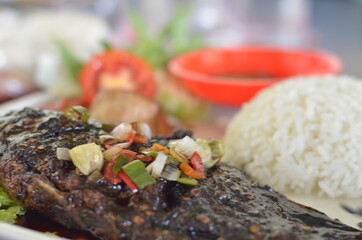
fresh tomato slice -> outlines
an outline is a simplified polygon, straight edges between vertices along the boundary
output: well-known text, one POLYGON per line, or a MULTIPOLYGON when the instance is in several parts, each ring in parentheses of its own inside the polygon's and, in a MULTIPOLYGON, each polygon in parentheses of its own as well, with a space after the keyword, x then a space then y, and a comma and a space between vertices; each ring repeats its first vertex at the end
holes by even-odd
POLYGON ((137 92, 145 96, 153 99, 156 95, 156 84, 151 67, 143 60, 136 56, 121 50, 112 49, 94 57, 84 65, 81 71, 79 80, 83 93, 83 101, 86 105, 90 104, 97 93, 99 89, 105 88, 106 89, 119 89, 133 91, 137 92))

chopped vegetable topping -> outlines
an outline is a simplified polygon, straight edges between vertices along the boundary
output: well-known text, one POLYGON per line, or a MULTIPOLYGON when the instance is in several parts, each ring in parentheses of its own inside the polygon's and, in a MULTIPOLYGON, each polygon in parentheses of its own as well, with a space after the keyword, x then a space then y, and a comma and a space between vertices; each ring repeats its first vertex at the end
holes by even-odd
POLYGON ((143 163, 139 160, 135 160, 122 167, 122 169, 126 174, 138 187, 138 188, 142 189, 149 185, 156 183, 155 179, 148 173, 143 163))
POLYGON ((176 151, 175 149, 171 148, 170 151, 170 155, 176 160, 182 163, 184 162, 188 162, 187 158, 181 154, 176 151))
POLYGON ((181 172, 177 166, 172 164, 167 164, 169 165, 166 165, 161 175, 161 177, 170 181, 175 181, 180 178, 181 172))
POLYGON ((110 146, 108 149, 103 152, 103 156, 105 160, 110 161, 116 154, 120 152, 123 148, 119 146, 110 146))
POLYGON ((136 133, 133 139, 134 142, 141 143, 146 143, 148 141, 148 137, 146 136, 144 136, 137 134, 136 133))
POLYGON ((57 148, 56 151, 56 155, 58 160, 63 160, 67 161, 71 160, 70 154, 69 153, 69 149, 67 148, 57 148))
POLYGON ((154 162, 153 163, 152 173, 151 173, 154 178, 158 179, 160 176, 163 170, 166 163, 167 157, 167 155, 161 152, 159 152, 154 162))
POLYGON ((113 173, 114 164, 116 164, 113 162, 109 162, 106 166, 104 170, 104 176, 107 181, 113 184, 116 184, 120 182, 121 180, 121 179, 118 175, 113 173))
POLYGON ((149 151, 151 152, 146 151, 142 151, 143 154, 148 157, 155 157, 153 158, 157 157, 158 153, 157 152, 149 151))
POLYGON ((193 152, 198 150, 198 146, 194 139, 188 136, 186 136, 178 142, 175 148, 176 151, 180 153, 185 155, 187 157, 192 157, 190 156, 194 153, 193 152))
POLYGON ((89 110, 81 106, 71 106, 73 107, 66 108, 64 111, 64 116, 68 119, 74 121, 78 121, 80 120, 86 123, 89 119, 90 118, 90 114, 89 110))
POLYGON ((112 132, 112 136, 116 138, 121 141, 125 141, 129 139, 132 133, 132 128, 131 124, 127 123, 122 123, 120 124, 114 128, 112 132))
POLYGON ((128 160, 128 159, 125 155, 121 154, 116 158, 113 168, 112 167, 112 171, 115 175, 116 174, 121 170, 121 166, 122 168, 126 163, 128 160))
POLYGON ((205 173, 194 169, 187 163, 181 163, 180 166, 181 170, 188 176, 196 179, 202 179, 206 178, 205 174, 203 174, 205 173))
POLYGON ((105 145, 117 143, 117 139, 111 135, 101 135, 99 138, 101 143, 105 145))
POLYGON ((151 138, 152 132, 151 134, 151 129, 148 124, 147 124, 143 122, 134 122, 132 123, 131 124, 132 128, 136 131, 136 133, 142 136, 144 136, 148 138, 151 138))
POLYGON ((197 180, 190 178, 180 178, 176 180, 178 181, 177 182, 188 185, 196 186, 198 182, 197 181, 197 180))
POLYGON ((155 159, 151 156, 147 156, 142 154, 137 154, 139 155, 136 155, 135 159, 141 160, 143 162, 150 162, 154 160, 155 159))
POLYGON ((154 144, 153 144, 151 148, 143 151, 145 151, 145 152, 149 151, 153 152, 157 152, 162 151, 166 153, 167 154, 169 153, 169 149, 157 143, 156 143, 154 144))
POLYGON ((156 182, 155 179, 161 178, 189 185, 197 185, 197 179, 206 179, 206 168, 211 168, 219 161, 223 154, 223 145, 221 141, 213 140, 211 141, 200 139, 195 140, 188 136, 181 139, 174 139, 169 141, 168 148, 157 143, 148 148, 141 147, 138 153, 125 148, 132 147, 133 142, 141 142, 136 137, 143 136, 146 140, 141 143, 148 141, 148 136, 138 134, 140 133, 148 135, 148 130, 139 130, 139 128, 148 129, 142 123, 134 123, 130 124, 120 124, 112 131, 113 137, 117 138, 117 142, 113 146, 104 144, 106 149, 103 153, 104 157, 108 162, 104 170, 105 179, 114 184, 117 184, 122 181, 134 191, 141 189, 156 182), (181 173, 189 178, 181 177, 181 173), (129 135, 125 138, 125 133, 129 135))
POLYGON ((205 168, 202 161, 201 157, 197 151, 196 151, 192 154, 191 159, 191 163, 193 167, 195 170, 196 171, 202 172, 203 173, 205 172, 205 168))
POLYGON ((133 192, 137 192, 138 190, 138 188, 134 182, 123 172, 119 172, 118 174, 122 180, 133 192))
POLYGON ((125 149, 121 149, 117 154, 117 155, 120 154, 124 155, 125 156, 130 160, 133 160, 137 154, 136 152, 129 150, 125 149))
MULTIPOLYGON (((136 187, 141 189, 156 182, 155 179, 162 178, 171 181, 177 181, 184 184, 193 185, 197 184, 196 179, 206 179, 205 170, 215 165, 220 159, 223 153, 223 146, 221 141, 210 141, 199 139, 195 140, 188 136, 181 139, 175 139, 170 141, 168 147, 155 143, 149 148, 141 148, 139 154, 119 146, 127 142, 128 139, 123 140, 124 142, 118 143, 112 146, 106 146, 107 150, 104 151, 103 156, 109 162, 104 170, 105 178, 110 182, 116 184, 122 181, 121 175, 125 174, 136 187), (181 177, 182 173, 189 178, 181 177)), ((126 148, 132 146, 133 142, 128 142, 126 148)), ((126 125, 119 125, 124 131, 126 125)), ((134 130, 136 125, 133 122, 132 128, 134 130)), ((133 131, 137 131, 128 129, 128 132, 133 131)))
POLYGON ((85 144, 75 147, 69 151, 69 153, 74 165, 80 170, 83 174, 88 175, 95 170, 100 170, 102 169, 104 160, 103 159, 103 155, 100 146, 95 144, 96 143, 88 143, 90 144, 85 144))
MULTIPOLYGON (((162 178, 171 181, 176 181, 183 184, 192 185, 197 185, 197 179, 206 179, 206 169, 212 167, 219 161, 223 154, 223 145, 221 141, 212 140, 212 141, 199 139, 195 140, 187 135, 181 139, 173 139, 168 142, 168 146, 164 146, 156 143, 149 147, 153 139, 149 141, 151 134, 150 128, 147 124, 139 122, 132 123, 122 123, 115 127, 110 134, 104 130, 100 134, 99 141, 102 147, 94 143, 84 144, 76 147, 70 150, 61 148, 57 148, 57 156, 59 159, 66 160, 68 151, 71 159, 76 167, 84 174, 89 176, 87 180, 94 183, 103 177, 109 182, 113 184, 118 184, 122 182, 128 186, 134 192, 156 183, 156 179, 162 178), (104 159, 107 161, 103 169, 104 159), (93 172, 96 172, 93 177, 93 172)), ((66 115, 69 117, 78 117, 76 109, 71 108, 66 115)))

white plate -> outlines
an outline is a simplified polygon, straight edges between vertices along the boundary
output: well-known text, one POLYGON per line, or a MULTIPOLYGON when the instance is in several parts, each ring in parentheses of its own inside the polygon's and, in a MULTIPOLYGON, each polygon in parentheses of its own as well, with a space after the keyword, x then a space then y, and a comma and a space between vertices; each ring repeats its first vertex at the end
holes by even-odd
POLYGON ((0 239, 3 240, 65 240, 65 238, 61 238, 49 233, 43 233, 32 230, 22 227, 10 224, 0 222, 0 239))
POLYGON ((37 107, 41 105, 54 99, 55 99, 55 97, 47 93, 38 91, 40 92, 35 92, 4 103, 0 104, 0 115, 2 115, 8 113, 9 111, 20 110, 25 107, 37 107))
POLYGON ((342 223, 346 224, 355 228, 360 228, 356 225, 360 222, 362 222, 362 217, 350 214, 341 207, 341 204, 347 204, 350 206, 358 208, 362 208, 362 198, 350 199, 331 199, 326 197, 322 197, 307 195, 299 195, 291 193, 284 194, 290 199, 296 202, 316 209, 319 211, 323 212, 333 219, 339 219, 342 223))

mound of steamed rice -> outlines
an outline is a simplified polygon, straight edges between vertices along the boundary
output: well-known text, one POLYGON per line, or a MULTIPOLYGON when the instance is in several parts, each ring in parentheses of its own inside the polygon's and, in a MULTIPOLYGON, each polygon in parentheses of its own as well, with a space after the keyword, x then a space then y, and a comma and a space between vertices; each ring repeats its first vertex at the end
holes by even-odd
POLYGON ((362 81, 346 76, 322 76, 320 77, 301 77, 288 80, 278 84, 261 92, 250 102, 242 107, 229 124, 225 136, 225 155, 223 161, 246 170, 250 175, 263 184, 267 184, 281 192, 310 193, 332 197, 362 197, 362 81))

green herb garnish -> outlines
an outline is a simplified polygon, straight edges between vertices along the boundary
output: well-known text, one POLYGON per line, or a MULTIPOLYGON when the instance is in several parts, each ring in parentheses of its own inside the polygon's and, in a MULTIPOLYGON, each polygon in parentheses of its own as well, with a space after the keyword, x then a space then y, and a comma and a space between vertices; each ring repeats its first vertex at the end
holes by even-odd
POLYGON ((14 223, 17 217, 24 214, 25 212, 23 207, 16 205, 16 204, 13 200, 12 201, 4 190, 0 188, 0 221, 10 223, 14 223))
POLYGON ((188 32, 189 17, 191 8, 178 8, 172 16, 174 17, 163 26, 159 32, 152 36, 148 31, 147 23, 134 11, 128 11, 126 16, 131 23, 136 34, 137 41, 131 45, 127 47, 127 50, 135 54, 140 56, 156 69, 165 69, 170 58, 172 58, 186 52, 206 46, 200 37, 190 36, 188 32))

